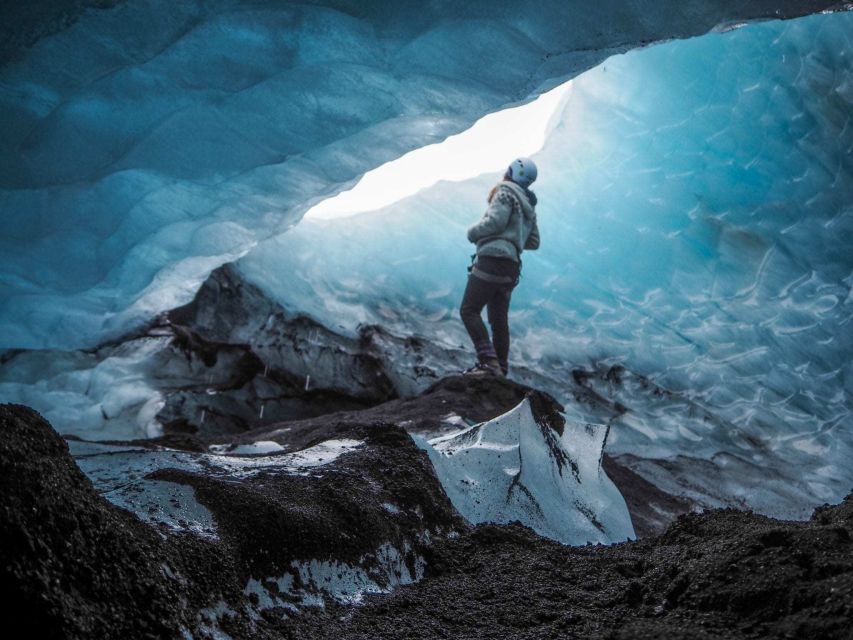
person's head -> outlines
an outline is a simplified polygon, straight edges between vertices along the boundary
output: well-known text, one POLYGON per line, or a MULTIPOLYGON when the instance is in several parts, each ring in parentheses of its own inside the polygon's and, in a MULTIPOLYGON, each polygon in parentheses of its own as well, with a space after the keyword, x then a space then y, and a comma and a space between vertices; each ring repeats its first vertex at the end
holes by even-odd
POLYGON ((514 160, 507 169, 504 176, 504 180, 510 180, 523 187, 527 188, 536 180, 538 173, 535 163, 530 158, 521 157, 514 160))

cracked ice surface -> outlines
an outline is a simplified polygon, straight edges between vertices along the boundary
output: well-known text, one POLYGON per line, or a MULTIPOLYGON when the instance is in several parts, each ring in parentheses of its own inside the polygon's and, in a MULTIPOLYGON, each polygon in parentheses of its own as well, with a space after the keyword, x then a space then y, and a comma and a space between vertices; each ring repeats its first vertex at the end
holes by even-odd
POLYGON ((652 41, 701 33, 734 19, 798 15, 831 6, 832 0, 772 0, 703 2, 561 2, 402 2, 331 0, 304 4, 234 0, 189 3, 166 0, 143 0, 61 16, 61 3, 5 3, 0 29, 13 31, 0 71, 0 348, 88 347, 189 299, 211 269, 245 254, 258 241, 292 225, 311 205, 347 186, 366 171, 411 150, 460 131, 490 111, 522 101, 621 50, 652 41))
POLYGON ((518 520, 542 535, 567 544, 612 543, 636 537, 624 498, 600 466, 608 430, 607 426, 567 422, 562 437, 548 426, 538 425, 527 398, 511 411, 490 421, 450 434, 429 440, 414 435, 415 442, 428 453, 442 486, 456 509, 470 522, 475 524, 485 522, 508 523, 518 520))
MULTIPOLYGON (((621 383, 600 384, 597 391, 629 408, 614 428, 609 451, 668 461, 662 466, 634 469, 677 490, 726 492, 729 501, 782 517, 806 517, 814 505, 842 499, 853 485, 853 407, 853 252, 853 79, 853 12, 751 25, 686 41, 675 41, 617 56, 577 78, 537 160, 541 251, 525 253, 522 281, 513 296, 511 362, 538 375, 535 385, 556 395, 576 419, 599 421, 564 392, 574 367, 597 370, 618 364, 629 372, 621 383), (725 489, 710 471, 689 479, 697 457, 727 477, 725 489)), ((385 209, 335 221, 306 220, 287 233, 260 245, 238 263, 242 272, 289 308, 302 310, 333 326, 376 321, 403 335, 421 334, 449 348, 468 343, 457 316, 470 249, 463 231, 483 211, 483 197, 497 176, 485 176, 462 183, 440 184, 385 209)))

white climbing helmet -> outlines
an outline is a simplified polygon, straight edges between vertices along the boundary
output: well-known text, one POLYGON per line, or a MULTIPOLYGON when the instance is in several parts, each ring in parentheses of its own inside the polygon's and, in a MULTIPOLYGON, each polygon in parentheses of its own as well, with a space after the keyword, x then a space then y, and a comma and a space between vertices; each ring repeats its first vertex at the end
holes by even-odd
POLYGON ((535 163, 529 158, 521 157, 514 160, 509 166, 507 172, 513 181, 523 187, 528 187, 536 180, 538 173, 535 163))

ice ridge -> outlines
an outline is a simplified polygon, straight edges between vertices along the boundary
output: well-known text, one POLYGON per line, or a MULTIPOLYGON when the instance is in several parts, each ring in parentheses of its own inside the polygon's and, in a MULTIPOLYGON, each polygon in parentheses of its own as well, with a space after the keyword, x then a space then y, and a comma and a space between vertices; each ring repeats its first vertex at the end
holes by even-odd
POLYGON ((487 522, 504 523, 519 521, 542 535, 567 544, 610 543, 635 538, 634 529, 623 497, 601 467, 601 459, 608 432, 607 425, 566 422, 562 435, 535 416, 528 398, 510 411, 494 419, 451 434, 429 439, 413 436, 420 447, 426 450, 444 489, 456 509, 470 522, 475 524, 487 522))

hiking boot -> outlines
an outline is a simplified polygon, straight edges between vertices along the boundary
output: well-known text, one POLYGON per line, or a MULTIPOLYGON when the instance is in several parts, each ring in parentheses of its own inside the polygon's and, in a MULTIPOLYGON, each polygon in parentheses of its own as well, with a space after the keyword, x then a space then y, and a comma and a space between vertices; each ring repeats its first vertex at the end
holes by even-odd
POLYGON ((503 371, 496 359, 493 363, 489 359, 485 362, 480 362, 463 372, 466 375, 492 375, 500 377, 504 377, 503 371))

